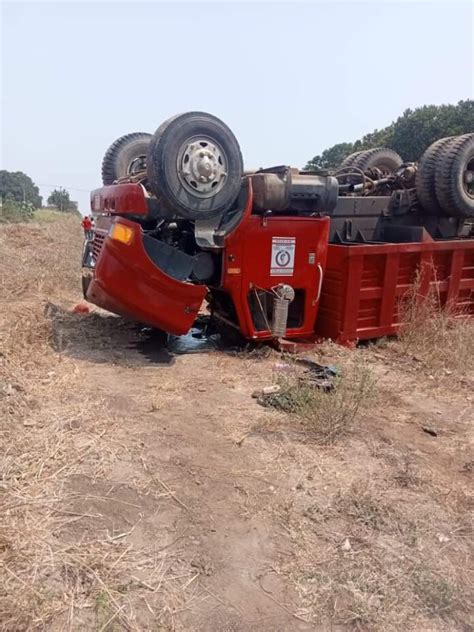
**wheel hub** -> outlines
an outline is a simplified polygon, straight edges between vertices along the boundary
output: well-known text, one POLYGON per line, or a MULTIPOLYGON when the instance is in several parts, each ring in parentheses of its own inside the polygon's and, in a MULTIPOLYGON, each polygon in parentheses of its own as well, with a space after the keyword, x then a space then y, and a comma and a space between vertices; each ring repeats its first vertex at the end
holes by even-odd
POLYGON ((466 192, 470 197, 474 197, 474 159, 468 160, 468 162, 463 173, 463 182, 464 188, 466 192))
POLYGON ((127 171, 129 175, 134 175, 137 173, 146 169, 146 155, 141 155, 143 156, 139 156, 133 160, 131 162, 128 167, 127 171))
POLYGON ((208 138, 201 137, 187 140, 182 146, 178 154, 177 167, 178 178, 185 189, 197 196, 205 198, 214 196, 224 186, 227 175, 227 158, 221 147, 214 141, 208 138))

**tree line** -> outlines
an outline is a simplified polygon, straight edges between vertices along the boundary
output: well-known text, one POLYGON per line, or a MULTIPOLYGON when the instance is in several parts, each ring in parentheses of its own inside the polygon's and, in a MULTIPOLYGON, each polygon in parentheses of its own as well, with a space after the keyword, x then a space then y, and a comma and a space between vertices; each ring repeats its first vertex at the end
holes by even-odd
MULTIPOLYGON (((28 175, 20 171, 12 172, 4 170, 0 170, 0 219, 8 220, 31 219, 35 210, 43 207, 43 199, 39 192, 39 188, 28 175)), ((47 199, 47 205, 53 207, 62 212, 78 213, 78 207, 77 202, 71 200, 69 192, 65 189, 61 187, 53 190, 47 199)))
POLYGON ((474 100, 465 100, 453 105, 426 105, 413 110, 408 109, 395 121, 383 129, 374 131, 353 142, 345 142, 336 144, 310 159, 304 169, 324 169, 337 168, 350 153, 382 146, 394 150, 407 162, 417 161, 429 145, 440 138, 474 132, 474 100))

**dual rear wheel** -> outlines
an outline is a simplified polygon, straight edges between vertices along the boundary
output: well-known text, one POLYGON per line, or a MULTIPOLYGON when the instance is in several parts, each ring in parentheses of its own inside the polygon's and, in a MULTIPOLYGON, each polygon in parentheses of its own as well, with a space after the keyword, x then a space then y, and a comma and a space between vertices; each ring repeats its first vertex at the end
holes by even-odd
MULTIPOLYGON (((421 157, 416 174, 415 186, 419 202, 425 212, 434 215, 443 215, 467 219, 474 217, 474 133, 443 138, 431 144, 421 157)), ((340 173, 365 172, 376 169, 383 174, 394 173, 402 164, 402 158, 393 150, 386 148, 375 148, 370 150, 356 152, 348 156, 340 166, 340 173)))
POLYGON ((419 201, 423 208, 428 212, 453 216, 466 219, 474 217, 474 134, 467 134, 460 136, 449 137, 438 140, 427 149, 420 160, 416 180, 416 188, 419 201))

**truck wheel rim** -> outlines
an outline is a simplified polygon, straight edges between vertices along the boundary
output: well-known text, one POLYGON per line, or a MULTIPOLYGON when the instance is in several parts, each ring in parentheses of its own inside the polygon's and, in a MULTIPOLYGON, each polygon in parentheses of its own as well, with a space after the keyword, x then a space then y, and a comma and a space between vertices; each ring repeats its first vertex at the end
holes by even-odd
POLYGON ((213 197, 224 187, 227 176, 227 157, 222 148, 212 139, 205 137, 197 137, 186 140, 182 145, 178 153, 177 164, 177 172, 179 180, 184 188, 195 196, 203 198, 213 197))
POLYGON ((474 198, 474 158, 471 158, 466 165, 466 167, 463 173, 463 185, 464 189, 468 196, 474 198))
POLYGON ((143 171, 146 167, 146 156, 142 155, 137 157, 130 162, 128 166, 127 173, 129 175, 133 175, 138 172, 143 171))

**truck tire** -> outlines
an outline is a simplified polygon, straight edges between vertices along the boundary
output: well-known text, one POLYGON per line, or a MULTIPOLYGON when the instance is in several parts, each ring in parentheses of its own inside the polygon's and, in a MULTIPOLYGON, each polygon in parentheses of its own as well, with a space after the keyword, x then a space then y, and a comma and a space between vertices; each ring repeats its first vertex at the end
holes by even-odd
POLYGON ((146 156, 147 150, 151 137, 149 133, 138 132, 128 134, 119 138, 107 149, 102 162, 102 180, 104 185, 108 185, 112 184, 118 179, 131 175, 135 172, 146 168, 146 156))
POLYGON ((345 158, 341 164, 338 169, 342 169, 353 165, 354 161, 363 153, 365 152, 362 151, 358 151, 349 155, 345 158))
POLYGON ((436 163, 435 178, 435 189, 438 202, 444 214, 461 218, 474 218, 474 133, 455 137, 445 146, 436 163))
POLYGON ((385 174, 389 174, 395 172, 401 165, 404 162, 398 153, 390 149, 382 147, 378 147, 361 152, 355 156, 350 166, 364 171, 371 169, 378 169, 385 174))
POLYGON ((189 112, 173 117, 166 121, 157 129, 148 146, 147 163, 148 186, 167 210, 181 217, 193 220, 213 218, 223 214, 232 206, 240 191, 243 163, 239 145, 231 130, 219 119, 213 115, 201 112, 189 112))
POLYGON ((446 147, 452 141, 453 137, 445 137, 433 143, 428 147, 419 160, 415 183, 418 200, 425 211, 434 214, 441 214, 442 210, 437 198, 435 187, 436 173, 436 167, 439 159, 446 147))

